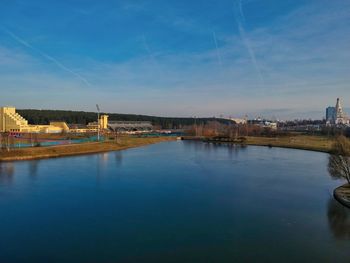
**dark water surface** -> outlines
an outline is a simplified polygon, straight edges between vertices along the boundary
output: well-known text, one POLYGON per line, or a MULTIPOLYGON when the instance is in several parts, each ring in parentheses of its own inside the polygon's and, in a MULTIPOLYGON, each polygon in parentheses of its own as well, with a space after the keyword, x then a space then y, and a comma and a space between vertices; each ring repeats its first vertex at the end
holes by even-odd
POLYGON ((331 180, 327 171, 327 154, 297 150, 259 147, 240 148, 189 142, 170 142, 120 152, 35 161, 0 164, 0 262, 202 262, 350 262, 350 212, 332 199, 332 190, 343 182, 331 180))

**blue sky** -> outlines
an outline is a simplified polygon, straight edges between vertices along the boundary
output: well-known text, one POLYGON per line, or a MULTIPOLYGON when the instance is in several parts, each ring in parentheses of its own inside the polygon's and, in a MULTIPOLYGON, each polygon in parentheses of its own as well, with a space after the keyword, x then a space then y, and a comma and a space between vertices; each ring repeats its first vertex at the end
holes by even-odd
POLYGON ((239 117, 245 115, 284 118, 322 118, 326 106, 334 104, 336 97, 341 97, 345 106, 350 106, 350 0, 296 0, 205 0, 148 1, 66 0, 55 1, 43 0, 0 0, 0 105, 12 105, 18 108, 94 110, 97 102, 105 112, 135 113, 168 116, 232 116, 239 117))

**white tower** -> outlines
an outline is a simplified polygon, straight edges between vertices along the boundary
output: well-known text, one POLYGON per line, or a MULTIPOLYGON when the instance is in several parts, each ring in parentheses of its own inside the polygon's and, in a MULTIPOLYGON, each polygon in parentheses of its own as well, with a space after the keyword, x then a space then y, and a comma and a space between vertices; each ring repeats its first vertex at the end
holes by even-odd
POLYGON ((339 98, 337 98, 336 109, 335 108, 336 112, 336 116, 335 123, 338 124, 347 124, 347 122, 348 122, 344 112, 343 111, 341 103, 339 98))

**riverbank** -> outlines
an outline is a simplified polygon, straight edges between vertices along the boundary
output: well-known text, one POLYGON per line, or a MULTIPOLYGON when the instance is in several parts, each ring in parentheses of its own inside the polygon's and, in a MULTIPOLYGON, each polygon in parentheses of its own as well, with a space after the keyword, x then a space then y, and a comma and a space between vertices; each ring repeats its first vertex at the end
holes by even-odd
MULTIPOLYGON (((224 141, 221 143, 238 143, 246 145, 262 146, 287 148, 298 149, 313 151, 323 152, 330 153, 333 145, 335 141, 331 138, 323 136, 301 135, 291 135, 293 136, 269 137, 260 137, 246 136, 244 140, 240 143, 241 142, 230 142, 224 141)), ((195 140, 205 140, 205 138, 191 137, 184 137, 184 139, 195 140)), ((220 143, 220 141, 215 141, 215 143, 220 143)))
POLYGON ((301 135, 297 135, 295 136, 289 136, 272 138, 266 137, 246 137, 246 144, 249 145, 265 146, 272 147, 276 147, 289 148, 306 150, 322 152, 330 153, 334 144, 335 140, 331 138, 323 136, 301 135))
POLYGON ((350 208, 350 184, 346 184, 344 185, 339 187, 334 190, 334 195, 335 199, 339 201, 340 203, 349 208, 350 208))
POLYGON ((6 151, 0 151, 0 161, 11 161, 30 160, 35 159, 54 158, 66 156, 70 156, 96 153, 120 150, 148 145, 166 141, 171 141, 177 139, 172 137, 161 137, 143 138, 125 137, 120 138, 118 144, 114 141, 99 142, 64 145, 44 147, 36 147, 17 149, 12 150, 8 152, 6 151))

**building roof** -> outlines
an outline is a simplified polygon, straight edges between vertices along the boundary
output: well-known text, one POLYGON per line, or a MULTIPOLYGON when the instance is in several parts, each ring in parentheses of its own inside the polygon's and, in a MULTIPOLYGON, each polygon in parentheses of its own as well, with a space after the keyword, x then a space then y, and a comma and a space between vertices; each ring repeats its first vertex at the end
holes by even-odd
POLYGON ((83 124, 67 124, 70 130, 71 129, 87 129, 87 126, 83 124))

